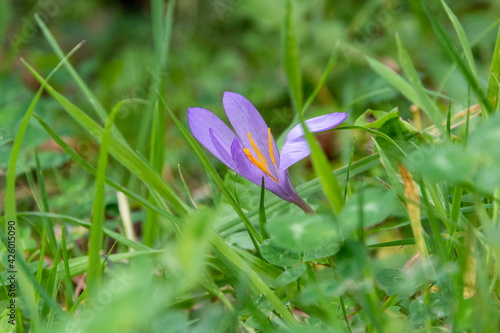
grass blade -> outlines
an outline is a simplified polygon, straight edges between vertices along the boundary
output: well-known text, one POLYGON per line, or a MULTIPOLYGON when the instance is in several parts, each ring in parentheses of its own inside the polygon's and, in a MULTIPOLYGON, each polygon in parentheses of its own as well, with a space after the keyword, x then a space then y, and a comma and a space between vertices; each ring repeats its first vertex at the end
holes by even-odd
MULTIPOLYGON (((143 153, 150 131, 151 118, 154 109, 158 102, 156 91, 164 91, 166 67, 168 63, 168 58, 174 18, 175 0, 168 1, 166 14, 164 19, 164 0, 152 0, 151 5, 152 27, 154 43, 155 57, 155 70, 153 74, 152 83, 148 90, 149 92, 147 99, 149 105, 148 110, 141 119, 141 123, 139 129, 136 149, 143 153)), ((165 121, 165 111, 162 107, 160 111, 160 117, 163 119, 158 123, 160 127, 164 127, 165 121)), ((161 136, 164 137, 164 131, 160 130, 161 136)), ((161 143, 163 149, 163 140, 161 143)))
POLYGON ((334 49, 332 51, 326 68, 320 80, 316 86, 314 90, 308 98, 305 103, 302 110, 302 115, 304 115, 307 110, 316 97, 319 92, 323 86, 332 70, 336 62, 338 57, 338 53, 340 46, 340 40, 336 45, 334 49))
POLYGON ((283 34, 283 51, 284 49, 283 62, 284 68, 295 114, 303 114, 304 110, 302 105, 303 101, 302 84, 302 80, 300 70, 299 52, 296 37, 294 26, 293 11, 292 1, 287 0, 283 34))
POLYGON ((69 259, 66 242, 66 231, 63 225, 61 232, 61 244, 62 248, 63 262, 65 274, 64 278, 65 282, 66 305, 66 307, 69 311, 73 305, 72 298, 74 291, 69 269, 69 265, 68 261, 69 259))
POLYGON ((302 126, 311 151, 311 158, 314 169, 320 180, 324 192, 332 206, 334 214, 339 214, 344 204, 344 199, 343 192, 335 176, 332 172, 330 164, 324 152, 321 148, 318 142, 312 133, 308 129, 306 125, 302 121, 302 126))
MULTIPOLYGON (((48 197, 45 185, 43 174, 41 169, 37 151, 35 149, 35 167, 36 177, 39 188, 41 199, 41 211, 45 212, 49 212, 50 210, 48 201, 48 197)), ((54 232, 52 223, 51 223, 50 219, 42 219, 49 239, 49 246, 51 249, 53 256, 57 250, 57 244, 54 232)))
MULTIPOLYGON (((156 102, 153 112, 154 117, 151 126, 150 158, 149 161, 155 171, 161 176, 162 173, 164 157, 165 119, 163 108, 158 107, 160 106, 156 102)), ((143 227, 143 241, 145 245, 152 246, 157 236, 159 236, 158 220, 159 218, 156 212, 149 210, 148 209, 146 218, 143 227)), ((149 195, 149 201, 154 203, 154 200, 151 193, 149 195)))
POLYGON ((472 52, 471 47, 466 34, 462 26, 458 20, 456 16, 449 7, 444 0, 440 0, 449 17, 454 27, 465 55, 468 62, 469 66, 476 81, 480 81, 479 80, 474 60, 472 52))
POLYGON ((442 47, 445 51, 456 64, 458 68, 470 85, 476 95, 487 112, 488 113, 492 113, 493 109, 484 92, 479 83, 475 78, 471 70, 467 67, 458 51, 456 49, 452 41, 441 24, 438 21, 429 9, 424 0, 421 0, 422 6, 435 32, 442 47))
MULTIPOLYGON (((85 83, 80 77, 74 68, 70 63, 66 61, 64 65, 67 71, 76 83, 83 93, 86 98, 92 106, 99 117, 104 123, 107 117, 107 113, 102 105, 93 93, 85 83)), ((49 44, 53 50, 60 59, 64 59, 64 53, 54 37, 43 21, 37 13, 35 13, 34 17, 41 30, 49 44)), ((127 144, 125 139, 117 127, 113 127, 112 132, 116 137, 118 137, 123 144, 127 144)))
POLYGON ((372 138, 373 141, 378 153, 379 154, 382 161, 382 163, 386 171, 392 186, 398 195, 403 196, 404 192, 403 187, 401 183, 398 178, 397 173, 392 164, 390 160, 382 149, 378 143, 375 138, 372 138))
POLYGON ((105 217, 105 184, 108 155, 108 150, 110 143, 111 129, 116 115, 119 110, 119 104, 111 111, 106 123, 102 137, 101 145, 99 151, 97 172, 96 179, 92 218, 92 224, 90 228, 89 247, 88 253, 89 259, 89 266, 87 278, 87 286, 89 290, 89 295, 95 296, 101 284, 102 277, 100 252, 103 244, 103 225, 105 217))
POLYGON ((500 27, 499 29, 496 42, 492 59, 491 67, 490 72, 490 76, 487 94, 488 101, 490 102, 493 108, 498 108, 498 100, 500 87, 499 83, 500 77, 500 27))
POLYGON ((261 191, 260 197, 259 212, 259 225, 262 237, 264 240, 270 238, 269 234, 268 234, 265 225, 266 227, 267 219, 265 209, 265 195, 264 178, 262 178, 261 191))
POLYGON ((418 97, 420 104, 416 103, 429 117, 437 127, 442 135, 444 136, 446 132, 442 125, 442 114, 437 106, 427 94, 415 68, 412 63, 408 53, 404 47, 404 46, 398 34, 396 39, 399 57, 399 61, 404 72, 418 97))
POLYGON ((181 183, 182 182, 187 196, 190 201, 190 202, 195 210, 197 209, 197 206, 191 194, 191 192, 184 178, 182 173, 180 164, 178 164, 178 168, 179 178, 181 179, 181 183))

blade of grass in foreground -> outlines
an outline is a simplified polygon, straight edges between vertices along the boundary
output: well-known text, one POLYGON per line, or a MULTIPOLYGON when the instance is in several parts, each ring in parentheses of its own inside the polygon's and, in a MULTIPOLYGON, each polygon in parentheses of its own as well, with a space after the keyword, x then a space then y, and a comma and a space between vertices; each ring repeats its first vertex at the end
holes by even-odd
POLYGON ((265 193, 264 178, 262 178, 259 209, 259 225, 262 237, 264 240, 270 238, 269 234, 267 232, 266 227, 267 219, 265 209, 265 193))
POLYGON ((324 192, 332 206, 335 215, 339 214, 344 204, 344 198, 342 190, 334 174, 331 169, 331 166, 324 152, 316 139, 301 119, 303 129, 311 151, 311 158, 315 172, 319 177, 324 192))
POLYGON ((63 258, 63 262, 65 274, 64 277, 65 287, 66 309, 70 310, 73 304, 72 300, 73 292, 73 287, 69 269, 69 265, 68 261, 69 259, 66 242, 66 231, 63 225, 61 232, 61 242, 63 258))
MULTIPOLYGON (((40 163, 37 151, 35 149, 35 169, 36 177, 39 188, 41 200, 40 205, 42 209, 40 210, 46 212, 50 211, 48 200, 48 197, 45 185, 45 181, 43 175, 40 165, 40 163)), ((42 219, 49 239, 49 246, 52 250, 52 254, 56 254, 55 253, 57 249, 57 244, 54 232, 52 223, 50 219, 42 219)))
POLYGON ((92 212, 92 223, 90 229, 88 257, 89 255, 89 266, 86 280, 89 296, 97 296, 97 291, 101 284, 102 277, 101 262, 101 257, 100 253, 103 242, 103 227, 105 216, 105 184, 108 155, 108 150, 110 142, 111 130, 116 115, 119 110, 120 105, 117 105, 110 113, 105 126, 99 151, 97 172, 95 186, 94 200, 92 212))
MULTIPOLYGON (((162 107, 156 102, 153 111, 153 120, 150 131, 151 135, 150 146, 150 156, 149 161, 153 168, 157 173, 161 175, 163 170, 164 154, 164 149, 165 145, 164 141, 165 137, 165 119, 164 108, 162 107)), ((156 212, 149 210, 146 213, 146 218, 143 225, 143 241, 145 245, 152 247, 156 238, 161 238, 160 233, 159 235, 160 230, 158 225, 159 221, 159 217, 156 212)), ((149 201, 154 203, 154 199, 151 193, 149 193, 149 201)))
MULTIPOLYGON (((155 189, 172 204, 178 214, 185 214, 189 208, 182 201, 168 183, 159 175, 146 163, 139 158, 135 152, 118 140, 111 136, 109 146, 109 152, 123 165, 145 183, 155 189)), ((30 66, 27 62, 23 61, 23 63, 56 101, 83 127, 99 142, 101 141, 104 129, 98 125, 87 115, 63 96, 56 91, 51 85, 45 82, 40 74, 30 66)))

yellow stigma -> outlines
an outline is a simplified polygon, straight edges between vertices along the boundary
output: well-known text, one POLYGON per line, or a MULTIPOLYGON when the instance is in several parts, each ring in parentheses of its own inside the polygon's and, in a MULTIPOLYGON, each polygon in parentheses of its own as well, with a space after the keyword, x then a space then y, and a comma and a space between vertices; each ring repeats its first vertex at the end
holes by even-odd
POLYGON ((268 129, 269 145, 270 156, 274 166, 275 165, 276 165, 274 157, 274 153, 273 149, 272 140, 271 131, 269 127, 268 129))
MULTIPOLYGON (((272 176, 268 169, 268 164, 264 157, 256 145, 252 138, 250 133, 248 133, 248 136, 251 144, 259 160, 255 159, 252 155, 249 149, 245 148, 243 150, 245 154, 250 161, 251 162, 272 179, 276 182, 278 182, 276 178, 272 176)), ((274 157, 271 149, 271 158, 273 162, 273 164, 275 164, 274 157)), ((272 149, 272 141, 270 136, 269 135, 270 139, 269 144, 272 149)), ((270 129, 268 130, 269 134, 270 134, 270 129)))

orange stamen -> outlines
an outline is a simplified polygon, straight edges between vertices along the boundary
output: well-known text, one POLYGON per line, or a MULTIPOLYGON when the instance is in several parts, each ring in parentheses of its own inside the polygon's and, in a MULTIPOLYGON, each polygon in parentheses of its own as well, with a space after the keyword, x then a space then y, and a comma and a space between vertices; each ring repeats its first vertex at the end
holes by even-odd
POLYGON ((262 171, 266 174, 272 179, 276 182, 278 182, 276 178, 270 174, 266 166, 262 163, 256 160, 252 155, 249 149, 245 148, 243 150, 249 160, 262 171))
POLYGON ((250 133, 248 133, 248 136, 251 144, 259 159, 262 164, 267 166, 268 164, 264 157, 260 151, 257 147, 255 143, 252 138, 250 133))
POLYGON ((273 149, 272 140, 271 131, 269 127, 268 129, 269 145, 270 156, 274 166, 276 163, 274 157, 274 153, 273 149))

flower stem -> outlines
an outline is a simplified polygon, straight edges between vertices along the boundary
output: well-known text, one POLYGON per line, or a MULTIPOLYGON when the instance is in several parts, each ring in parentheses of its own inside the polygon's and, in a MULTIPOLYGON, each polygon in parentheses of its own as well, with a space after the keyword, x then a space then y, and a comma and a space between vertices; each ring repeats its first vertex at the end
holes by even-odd
POLYGON ((295 202, 292 202, 304 211, 305 213, 313 215, 317 213, 310 207, 308 203, 303 200, 303 199, 299 197, 295 202))

